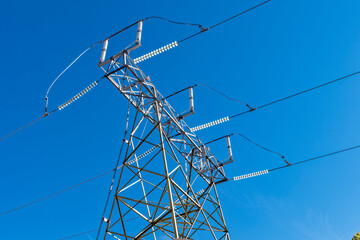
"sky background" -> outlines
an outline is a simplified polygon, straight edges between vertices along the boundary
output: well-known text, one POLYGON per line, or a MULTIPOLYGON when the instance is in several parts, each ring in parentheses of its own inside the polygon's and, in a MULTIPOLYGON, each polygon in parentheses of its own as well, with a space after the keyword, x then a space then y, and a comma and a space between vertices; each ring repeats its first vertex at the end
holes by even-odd
MULTIPOLYGON (((360 70, 360 2, 356 0, 341 1, 327 0, 312 1, 308 0, 297 1, 275 0, 232 21, 183 43, 176 48, 139 65, 150 77, 164 96, 195 83, 205 83, 233 97, 257 106, 360 70)), ((54 78, 79 54, 89 46, 137 20, 150 16, 160 16, 179 21, 199 23, 206 27, 246 9, 261 2, 244 0, 202 1, 63 1, 19 1, 2 1, 0 11, 1 52, 0 123, 0 137, 43 115, 45 93, 54 78)), ((292 239, 296 240, 349 239, 360 230, 360 212, 359 149, 349 152, 279 171, 260 177, 218 185, 223 210, 232 239, 292 239)), ((112 169, 115 164, 123 133, 127 103, 109 82, 103 82, 88 94, 67 108, 0 142, 0 213, 38 199, 112 169)), ((289 161, 294 162, 360 144, 359 77, 354 77, 234 119, 227 123, 197 133, 204 142, 238 131, 258 143, 283 154, 289 161)), ((0 217, 0 238, 4 240, 37 239, 59 239, 98 227, 111 178, 109 175, 52 198, 0 217)), ((103 75, 97 65, 101 49, 99 45, 90 51, 55 84, 49 96, 49 109, 54 109, 103 75)), ((279 157, 250 144, 235 135, 232 140, 235 163, 225 168, 228 178, 284 164, 279 157)), ((195 91, 195 115, 186 118, 188 125, 195 126, 246 110, 243 105, 231 101, 203 87, 197 87, 195 91)), ((133 58, 199 31, 196 27, 174 25, 158 20, 150 20, 144 23, 142 47, 131 54, 133 58)), ((115 53, 134 41, 135 28, 109 43, 115 53)), ((188 108, 188 95, 184 93, 169 101, 180 113, 188 108)), ((212 152, 221 159, 227 156, 226 141, 211 145, 212 152)), ((96 239, 93 233, 72 239, 96 239)))

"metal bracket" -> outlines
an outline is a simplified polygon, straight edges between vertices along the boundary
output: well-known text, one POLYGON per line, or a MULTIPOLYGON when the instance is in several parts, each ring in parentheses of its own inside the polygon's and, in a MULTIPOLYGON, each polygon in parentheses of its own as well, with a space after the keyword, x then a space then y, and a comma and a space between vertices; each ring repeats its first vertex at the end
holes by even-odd
POLYGON ((105 61, 106 54, 108 46, 108 41, 109 39, 104 40, 103 45, 102 51, 101 53, 100 62, 98 63, 99 67, 101 67, 111 61, 111 59, 115 59, 116 58, 120 55, 122 54, 123 51, 126 50, 127 52, 128 53, 132 51, 141 46, 142 29, 143 25, 143 21, 139 21, 138 24, 137 34, 136 38, 135 45, 132 46, 127 48, 122 51, 122 52, 117 54, 116 55, 111 57, 105 61))
POLYGON ((195 113, 194 106, 194 100, 193 91, 193 87, 190 87, 189 90, 189 100, 190 106, 189 110, 188 110, 183 114, 182 114, 177 118, 180 120, 195 113))

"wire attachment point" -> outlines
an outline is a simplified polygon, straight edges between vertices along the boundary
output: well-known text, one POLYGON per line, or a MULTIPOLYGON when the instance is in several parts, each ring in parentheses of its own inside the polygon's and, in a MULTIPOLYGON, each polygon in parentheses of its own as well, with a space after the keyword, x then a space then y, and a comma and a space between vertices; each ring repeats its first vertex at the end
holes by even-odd
POLYGON ((199 26, 201 30, 201 32, 203 32, 207 31, 211 28, 205 28, 201 25, 199 26))
POLYGON ((248 104, 245 105, 251 110, 249 111, 253 111, 257 109, 258 108, 254 108, 252 107, 248 104))
POLYGON ((292 164, 288 162, 285 158, 285 156, 281 156, 282 159, 286 162, 287 166, 291 166, 292 164))

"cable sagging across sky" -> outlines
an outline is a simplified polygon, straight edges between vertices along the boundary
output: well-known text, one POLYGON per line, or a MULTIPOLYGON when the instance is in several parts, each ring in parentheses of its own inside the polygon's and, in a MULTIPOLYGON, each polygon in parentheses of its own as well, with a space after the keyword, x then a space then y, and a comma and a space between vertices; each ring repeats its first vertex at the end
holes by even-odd
MULTIPOLYGON (((201 24, 177 22, 160 17, 156 16, 149 17, 135 22, 123 28, 115 33, 104 39, 95 43, 86 49, 71 62, 54 80, 51 84, 46 93, 45 100, 45 111, 43 116, 36 120, 26 125, 7 135, 1 138, 0 137, 0 141, 4 140, 4 139, 29 126, 48 116, 57 110, 56 109, 48 113, 47 111, 48 105, 48 96, 50 91, 53 86, 63 74, 87 52, 94 47, 99 44, 114 37, 135 25, 140 21, 144 21, 155 18, 167 21, 171 23, 196 26, 200 27, 201 31, 197 33, 185 38, 178 42, 174 41, 176 46, 181 42, 183 42, 210 29, 220 25, 230 20, 248 12, 257 8, 272 0, 268 0, 248 9, 233 16, 223 21, 219 22, 208 28, 203 28, 201 24)), ((151 57, 157 55, 165 49, 161 49, 144 58, 151 57)), ((249 108, 251 112, 253 109, 249 105, 245 103, 249 108)), ((170 48, 169 46, 166 50, 170 48)))
POLYGON ((353 150, 360 148, 360 145, 340 150, 326 154, 311 158, 303 160, 296 162, 283 166, 277 167, 272 169, 259 171, 254 173, 247 174, 238 176, 233 178, 232 180, 238 180, 245 179, 250 177, 254 177, 270 173, 271 172, 286 168, 295 166, 301 164, 308 163, 308 162, 323 158, 338 154, 353 150))
MULTIPOLYGON (((109 171, 101 174, 77 184, 65 189, 53 194, 49 195, 45 197, 26 204, 16 208, 0 213, 0 216, 4 215, 9 213, 20 209, 31 205, 39 202, 70 190, 76 187, 89 182, 96 179, 106 175, 116 170, 114 169, 113 169, 109 171)), ((286 165, 271 169, 266 171, 270 172, 294 166, 312 161, 319 159, 328 157, 334 155, 353 150, 360 148, 360 144, 356 146, 340 150, 326 154, 311 158, 296 162, 289 165, 286 165)), ((121 165, 116 169, 119 169, 123 166, 121 165)), ((248 175, 246 174, 244 175, 240 175, 243 176, 248 175)), ((240 179, 246 179, 244 178, 246 177, 242 178, 240 179)), ((261 172, 263 171, 258 171, 261 172)), ((261 175, 263 174, 258 174, 261 175)))
MULTIPOLYGON (((310 88, 290 95, 279 99, 259 106, 254 108, 250 107, 252 109, 238 113, 229 117, 224 117, 229 121, 232 119, 243 115, 272 105, 292 98, 300 95, 317 89, 346 79, 360 74, 360 71, 358 71, 347 75, 330 81, 310 88)), ((215 122, 217 121, 214 121, 209 123, 200 125, 192 128, 195 131, 201 130, 209 127, 217 125, 218 124, 210 124, 215 122)), ((225 96, 229 99, 230 98, 226 95, 222 93, 223 94, 220 94, 225 96)), ((188 87, 180 91, 183 91, 191 87, 188 87)), ((221 123, 224 122, 223 120, 221 123)))

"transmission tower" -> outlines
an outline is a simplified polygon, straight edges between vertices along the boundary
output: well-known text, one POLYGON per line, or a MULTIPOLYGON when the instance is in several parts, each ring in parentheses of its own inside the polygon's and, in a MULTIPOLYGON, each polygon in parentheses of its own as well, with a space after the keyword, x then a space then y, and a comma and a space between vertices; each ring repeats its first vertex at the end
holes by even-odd
MULTIPOLYGON (((129 124, 128 133, 124 140, 124 153, 121 159, 123 165, 119 170, 118 182, 109 214, 103 220, 106 224, 104 239, 222 239, 226 240, 230 239, 215 185, 227 180, 223 167, 227 163, 232 162, 231 149, 229 148, 229 159, 225 162, 220 162, 190 129, 183 119, 194 112, 193 95, 193 89, 190 87, 190 108, 188 112, 181 115, 177 113, 160 93, 150 79, 129 55, 129 53, 140 46, 142 27, 141 20, 138 24, 137 38, 133 45, 105 60, 109 40, 105 40, 99 65, 105 72, 105 76, 130 103, 132 107, 132 112, 129 124)), ((177 46, 176 42, 167 46, 177 46)))

